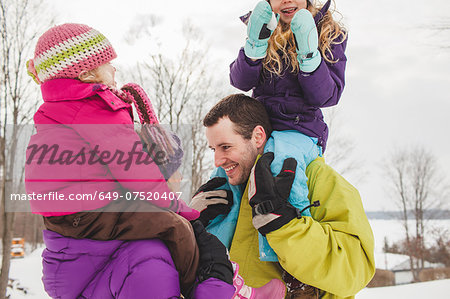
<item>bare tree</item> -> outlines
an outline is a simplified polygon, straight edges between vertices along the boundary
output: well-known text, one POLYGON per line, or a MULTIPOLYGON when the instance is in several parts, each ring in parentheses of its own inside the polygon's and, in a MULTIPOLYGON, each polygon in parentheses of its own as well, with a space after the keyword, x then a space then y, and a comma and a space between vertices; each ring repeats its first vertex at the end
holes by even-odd
POLYGON ((1 163, 1 195, 0 210, 2 246, 2 265, 0 279, 0 296, 4 297, 8 281, 10 262, 10 253, 12 233, 15 214, 7 212, 5 207, 6 201, 6 187, 10 186, 18 190, 23 187, 23 164, 19 168, 14 163, 16 158, 17 142, 20 126, 30 121, 31 116, 35 109, 38 97, 36 93, 37 89, 33 91, 30 87, 32 80, 27 76, 25 63, 26 59, 32 56, 32 45, 43 26, 48 26, 52 21, 45 22, 41 15, 45 15, 45 7, 41 1, 15 0, 0 0, 0 33, 1 37, 0 84, 1 101, 0 105, 1 163))
POLYGON ((445 197, 444 177, 440 173, 437 167, 437 163, 434 155, 422 147, 416 146, 413 147, 395 151, 386 161, 384 168, 390 192, 395 202, 401 210, 400 219, 404 228, 405 236, 405 248, 410 258, 410 266, 415 281, 419 280, 419 272, 424 268, 425 239, 427 228, 427 215, 425 212, 439 207, 441 203, 440 199, 445 197), (415 227, 410 227, 412 221, 415 227))
POLYGON ((448 32, 450 32, 450 18, 440 18, 434 19, 432 24, 428 24, 425 26, 422 24, 416 28, 419 30, 423 30, 427 31, 427 34, 432 33, 432 40, 427 42, 434 47, 437 47, 442 49, 446 49, 450 48, 450 41, 448 32))
POLYGON ((327 124, 329 128, 329 138, 327 144, 327 148, 324 155, 328 164, 337 170, 341 175, 346 176, 352 175, 352 176, 357 178, 359 181, 363 181, 367 174, 362 161, 358 160, 359 155, 355 154, 356 142, 343 132, 343 126, 337 108, 333 107, 325 110, 324 112, 327 124))
MULTIPOLYGON (((177 128, 187 124, 191 127, 188 138, 192 141, 191 195, 198 188, 205 179, 206 174, 210 169, 206 160, 205 152, 208 148, 205 136, 203 132, 202 120, 209 107, 225 94, 227 89, 217 83, 220 78, 214 71, 213 65, 207 58, 208 49, 202 41, 200 31, 187 21, 183 26, 184 46, 177 57, 169 57, 160 50, 157 54, 150 55, 148 59, 138 61, 133 73, 137 74, 134 80, 144 86, 152 100, 161 123, 172 125, 177 128)), ((224 71, 223 77, 227 75, 224 71)), ((145 33, 146 29, 141 31, 145 33)))

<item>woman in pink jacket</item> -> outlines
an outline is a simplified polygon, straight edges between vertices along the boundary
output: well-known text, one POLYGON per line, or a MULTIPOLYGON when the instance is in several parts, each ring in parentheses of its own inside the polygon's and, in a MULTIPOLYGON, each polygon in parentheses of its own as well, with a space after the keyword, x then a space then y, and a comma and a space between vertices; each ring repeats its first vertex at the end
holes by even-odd
POLYGON ((27 161, 25 169, 27 193, 33 197, 31 204, 32 212, 43 215, 46 228, 67 237, 100 240, 134 240, 158 238, 165 242, 171 253, 180 277, 181 288, 184 293, 194 283, 199 259, 199 250, 189 221, 198 217, 199 213, 186 205, 182 200, 178 200, 179 194, 170 189, 157 164, 164 155, 151 155, 144 151, 140 138, 134 130, 131 104, 134 96, 146 96, 138 85, 129 84, 122 90, 116 89, 114 78, 115 69, 109 62, 117 56, 108 40, 98 31, 88 26, 79 24, 63 24, 50 29, 38 39, 34 58, 27 62, 28 71, 40 86, 44 102, 34 116, 36 134, 32 136, 27 151, 27 161))
MULTIPOLYGON (((284 285, 277 279, 258 289, 246 287, 235 263, 234 270, 223 245, 218 241, 212 241, 213 246, 208 246, 210 237, 199 223, 215 217, 217 212, 210 209, 201 215, 178 198, 180 194, 169 188, 168 181, 174 170, 174 166, 163 167, 167 153, 152 150, 166 148, 163 144, 146 145, 146 150, 134 129, 131 103, 139 103, 138 115, 148 123, 158 123, 146 93, 137 84, 127 84, 119 90, 115 82, 115 69, 109 62, 117 56, 108 40, 98 31, 88 26, 79 24, 63 24, 50 29, 39 38, 35 51, 35 57, 27 62, 28 72, 41 87, 44 102, 33 117, 37 133, 32 136, 28 147, 25 171, 26 191, 33 199, 31 203, 32 212, 43 215, 46 228, 44 239, 48 248, 44 254, 44 282, 47 292, 52 296, 58 297, 70 288, 74 290, 67 298, 82 291, 85 286, 83 281, 75 287, 69 274, 80 268, 80 262, 89 263, 95 260, 97 264, 83 266, 86 271, 100 271, 110 278, 114 275, 122 275, 121 270, 109 275, 120 264, 131 272, 139 268, 140 273, 133 283, 127 274, 127 292, 146 293, 149 288, 154 289, 158 285, 150 282, 142 288, 137 286, 145 272, 154 266, 153 261, 143 268, 141 261, 153 260, 141 254, 133 265, 123 262, 134 253, 123 249, 118 256, 109 244, 128 247, 138 244, 157 244, 156 240, 144 242, 97 242, 71 239, 88 239, 104 241, 133 241, 147 239, 160 239, 167 245, 179 275, 181 292, 186 297, 203 298, 216 291, 223 292, 224 297, 251 298, 284 298, 284 285), (108 254, 105 260, 94 258, 96 249, 108 248, 115 262, 111 262, 108 254), (190 221, 200 216, 195 233, 200 234, 200 251, 190 221), (209 281, 198 289, 199 283, 210 278, 216 278, 220 281, 209 281)), ((160 289, 144 295, 154 298, 165 298, 160 291, 167 288, 161 284, 160 289)), ((111 281, 104 279, 105 285, 103 294, 111 293, 111 281)), ((87 287, 91 292, 99 289, 96 280, 87 287)), ((173 294, 178 292, 175 288, 169 288, 173 294)))

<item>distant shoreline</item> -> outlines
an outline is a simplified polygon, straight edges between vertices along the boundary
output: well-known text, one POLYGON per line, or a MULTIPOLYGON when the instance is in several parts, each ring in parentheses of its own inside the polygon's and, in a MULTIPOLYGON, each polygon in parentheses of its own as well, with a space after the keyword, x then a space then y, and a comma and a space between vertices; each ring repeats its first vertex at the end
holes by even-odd
MULTIPOLYGON (((366 211, 366 214, 369 219, 392 220, 400 219, 401 215, 401 211, 366 211)), ((435 209, 433 210, 429 210, 425 211, 424 219, 435 220, 445 220, 450 219, 450 210, 439 210, 435 209)), ((414 215, 412 211, 408 211, 408 219, 414 219, 414 215)))

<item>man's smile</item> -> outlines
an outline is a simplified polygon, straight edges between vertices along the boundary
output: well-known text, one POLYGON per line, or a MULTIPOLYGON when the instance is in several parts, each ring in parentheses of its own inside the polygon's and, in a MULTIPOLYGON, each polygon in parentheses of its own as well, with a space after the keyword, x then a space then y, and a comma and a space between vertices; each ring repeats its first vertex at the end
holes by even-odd
POLYGON ((237 165, 238 167, 238 164, 234 164, 232 165, 227 167, 223 167, 223 168, 227 174, 233 170, 237 165))

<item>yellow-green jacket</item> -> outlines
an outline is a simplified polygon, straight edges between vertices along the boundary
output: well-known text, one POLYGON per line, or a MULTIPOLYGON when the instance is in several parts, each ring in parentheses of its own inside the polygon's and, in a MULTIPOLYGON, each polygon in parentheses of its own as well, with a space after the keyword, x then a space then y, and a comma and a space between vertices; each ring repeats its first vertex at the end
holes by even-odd
MULTIPOLYGON (((311 208, 311 216, 293 220, 279 229, 267 234, 267 240, 278 256, 281 266, 300 281, 319 288, 324 298, 351 298, 368 284, 375 272, 374 255, 374 240, 372 231, 362 205, 361 199, 358 191, 340 175, 325 163, 324 159, 320 157, 310 163, 306 170, 309 192, 308 198, 312 201, 320 200, 320 206, 311 208)), ((238 263, 240 268, 239 272, 244 278, 247 285, 255 287, 260 287, 274 278, 281 278, 281 270, 278 263, 259 261, 258 236, 257 231, 252 224, 252 215, 251 208, 248 203, 247 188, 242 199, 236 228, 231 245, 230 254, 232 260, 238 263)))

